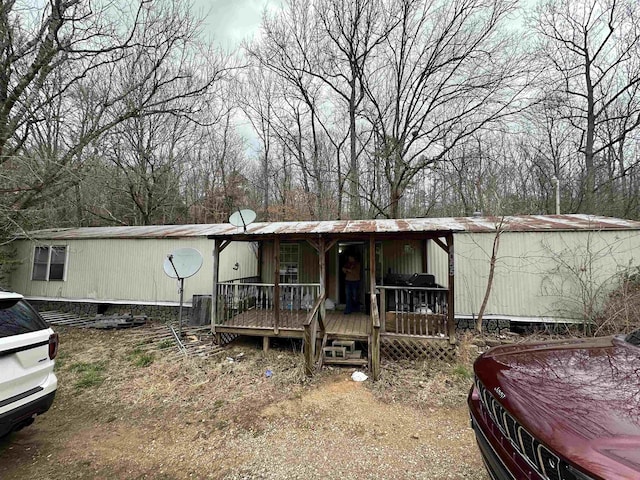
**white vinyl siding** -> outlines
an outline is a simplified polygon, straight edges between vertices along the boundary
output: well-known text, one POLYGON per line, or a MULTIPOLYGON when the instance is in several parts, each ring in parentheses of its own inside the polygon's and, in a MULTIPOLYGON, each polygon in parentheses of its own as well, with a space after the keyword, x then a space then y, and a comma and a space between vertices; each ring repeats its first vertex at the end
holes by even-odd
MULTIPOLYGON (((518 319, 536 319, 550 321, 578 320, 580 316, 580 297, 589 291, 581 290, 581 285, 588 287, 594 297, 603 300, 615 285, 619 274, 626 268, 640 265, 640 235, 634 231, 570 231, 566 232, 503 232, 501 236, 492 288, 485 314, 518 319)), ((477 315, 486 290, 494 233, 459 233, 454 235, 455 269, 455 315, 466 316, 477 315)), ((440 284, 447 285, 447 254, 434 242, 430 240, 428 250, 430 268, 440 284)))
MULTIPOLYGON (((179 239, 128 239, 122 238, 100 239, 75 239, 67 240, 66 252, 67 262, 64 273, 66 281, 33 281, 34 257, 34 241, 22 240, 15 243, 17 260, 21 262, 11 274, 11 289, 29 298, 45 298, 59 300, 132 302, 150 304, 178 303, 179 299, 176 280, 168 277, 163 270, 163 262, 168 254, 179 248, 190 247, 197 249, 203 256, 203 266, 197 274, 185 280, 185 302, 190 302, 193 295, 210 295, 212 290, 212 260, 213 240, 198 237, 179 239)), ((248 242, 232 242, 220 255, 219 280, 224 281, 257 275, 257 255, 254 247, 248 242), (237 262, 238 268, 233 270, 237 262)), ((53 273, 57 268, 55 261, 59 258, 54 256, 53 273)))

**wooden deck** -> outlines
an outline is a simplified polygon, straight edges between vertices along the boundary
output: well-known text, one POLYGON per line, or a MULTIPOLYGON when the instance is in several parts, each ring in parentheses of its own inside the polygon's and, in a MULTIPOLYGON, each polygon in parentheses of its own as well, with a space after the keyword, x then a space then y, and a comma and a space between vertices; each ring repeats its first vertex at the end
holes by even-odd
MULTIPOLYGON (((381 355, 392 360, 407 359, 434 358, 451 362, 455 357, 456 348, 450 342, 442 323, 444 315, 403 314, 387 317, 389 331, 385 332, 384 327, 379 333, 381 340, 381 355), (422 323, 425 329, 415 328, 422 323)), ((299 338, 310 343, 312 336, 305 337, 304 323, 308 315, 307 310, 280 310, 278 330, 274 328, 274 311, 252 309, 230 317, 225 323, 215 325, 216 333, 223 334, 254 336, 263 337, 265 350, 269 348, 269 338, 299 338)), ((327 345, 332 345, 332 340, 352 340, 367 343, 369 352, 371 348, 371 317, 363 313, 353 313, 345 316, 342 311, 326 311, 325 324, 325 332, 318 331, 316 340, 322 340, 325 333, 328 341, 327 345)), ((318 360, 310 353, 309 366, 318 360)), ((351 365, 355 361, 347 358, 343 363, 351 365)), ((367 358, 362 358, 359 363, 367 364, 367 358)), ((330 363, 341 363, 333 359, 330 363)))
MULTIPOLYGON (((307 317, 307 310, 281 310, 278 326, 278 333, 276 334, 274 328, 274 316, 272 311, 266 310, 248 310, 232 317, 221 324, 216 324, 216 331, 223 333, 233 333, 258 336, 273 336, 302 338, 304 329, 303 324, 307 317)), ((353 313, 345 316, 342 311, 327 311, 325 320, 326 332, 329 337, 334 337, 361 339, 366 339, 370 328, 370 317, 363 313, 353 313)))

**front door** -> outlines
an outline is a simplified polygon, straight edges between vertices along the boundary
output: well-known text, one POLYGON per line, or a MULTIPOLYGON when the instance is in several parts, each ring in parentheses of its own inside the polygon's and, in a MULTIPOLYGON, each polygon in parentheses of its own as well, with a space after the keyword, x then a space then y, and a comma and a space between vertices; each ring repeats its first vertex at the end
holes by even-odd
POLYGON ((345 274, 342 268, 347 264, 349 256, 353 256, 360 265, 360 286, 358 294, 359 301, 361 306, 364 304, 364 285, 367 285, 365 275, 365 271, 366 250, 364 242, 346 242, 338 244, 338 263, 337 267, 338 277, 338 294, 339 304, 346 305, 346 291, 345 274))

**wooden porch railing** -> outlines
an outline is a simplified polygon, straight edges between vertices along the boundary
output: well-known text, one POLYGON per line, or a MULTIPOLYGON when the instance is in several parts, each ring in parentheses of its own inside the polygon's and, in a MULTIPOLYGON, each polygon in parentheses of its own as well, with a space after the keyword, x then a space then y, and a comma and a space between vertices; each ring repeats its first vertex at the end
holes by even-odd
MULTIPOLYGON (((232 322, 236 325, 246 325, 250 326, 259 325, 274 326, 275 284, 259 283, 220 282, 217 289, 217 312, 215 320, 215 324, 226 324, 232 322)), ((287 321, 292 325, 302 326, 308 311, 312 309, 319 295, 319 284, 279 284, 280 311, 287 311, 287 321)))
POLYGON ((447 300, 448 296, 448 289, 439 287, 421 287, 387 286, 380 285, 376 287, 380 292, 380 309, 381 325, 384 332, 401 334, 427 336, 448 336, 447 314, 448 310, 447 300))

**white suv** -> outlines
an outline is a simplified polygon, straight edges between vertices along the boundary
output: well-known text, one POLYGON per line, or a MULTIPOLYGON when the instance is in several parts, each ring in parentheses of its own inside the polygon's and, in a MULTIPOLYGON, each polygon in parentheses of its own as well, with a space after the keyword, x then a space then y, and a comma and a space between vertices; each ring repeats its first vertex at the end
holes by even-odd
POLYGON ((53 402, 57 387, 57 378, 54 372, 54 359, 58 351, 59 337, 46 323, 42 318, 19 294, 0 291, 0 437, 31 424, 36 416, 47 411, 53 402))

